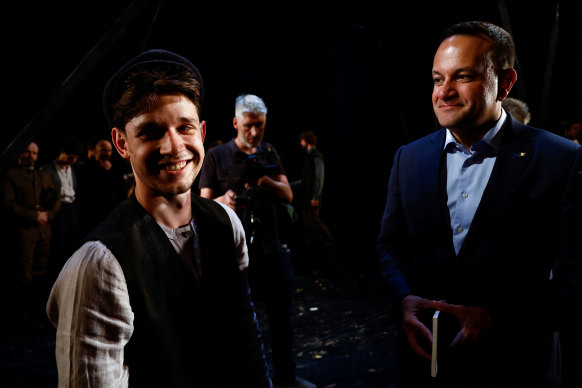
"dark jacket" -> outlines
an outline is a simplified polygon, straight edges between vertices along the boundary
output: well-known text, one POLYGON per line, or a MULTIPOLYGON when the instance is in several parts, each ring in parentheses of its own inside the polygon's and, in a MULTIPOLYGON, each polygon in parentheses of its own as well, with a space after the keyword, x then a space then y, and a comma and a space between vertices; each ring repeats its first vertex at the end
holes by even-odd
POLYGON ((411 294, 452 303, 486 308, 492 318, 492 327, 483 350, 466 355, 467 363, 476 355, 482 355, 481 360, 472 363, 490 375, 503 362, 523 369, 514 372, 518 378, 523 371, 534 377, 544 372, 541 366, 549 355, 546 344, 551 333, 564 320, 569 309, 579 308, 582 279, 581 222, 582 201, 581 148, 574 143, 551 133, 523 125, 509 117, 502 127, 503 135, 494 167, 459 255, 455 255, 446 197, 446 179, 443 175, 445 129, 440 130, 401 148, 396 154, 388 188, 388 197, 377 247, 382 271, 397 306, 404 295, 411 294), (550 282, 549 275, 553 268, 554 279, 550 282))

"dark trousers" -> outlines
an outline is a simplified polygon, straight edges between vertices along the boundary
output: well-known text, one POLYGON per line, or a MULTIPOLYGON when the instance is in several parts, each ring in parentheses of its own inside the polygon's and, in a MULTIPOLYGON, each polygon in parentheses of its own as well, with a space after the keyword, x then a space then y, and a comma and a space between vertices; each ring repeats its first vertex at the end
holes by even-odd
POLYGON ((77 206, 74 202, 70 203, 62 202, 59 210, 52 223, 52 230, 51 259, 51 272, 53 277, 59 273, 62 267, 67 260, 74 252, 80 238, 80 221, 77 206))
POLYGON ((18 280, 24 284, 31 284, 36 280, 43 278, 48 272, 50 248, 50 240, 46 239, 41 239, 37 241, 20 241, 20 259, 18 260, 16 274, 18 280))
POLYGON ((284 249, 274 253, 265 255, 253 251, 251 246, 249 257, 249 282, 253 298, 260 297, 263 302, 269 325, 269 336, 272 348, 274 375, 273 382, 277 385, 293 385, 295 381, 295 363, 293 355, 293 342, 294 334, 291 321, 292 309, 292 292, 293 270, 290 252, 284 249))

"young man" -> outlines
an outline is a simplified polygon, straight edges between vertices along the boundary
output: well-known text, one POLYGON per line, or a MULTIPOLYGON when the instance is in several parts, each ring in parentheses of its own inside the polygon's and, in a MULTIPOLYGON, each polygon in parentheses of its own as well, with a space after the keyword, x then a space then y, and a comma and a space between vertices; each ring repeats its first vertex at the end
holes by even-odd
POLYGON ((388 186, 388 196, 378 243, 379 259, 400 321, 400 387, 549 387, 552 333, 567 316, 580 309, 582 254, 579 239, 581 232, 582 169, 581 147, 559 136, 526 126, 511 118, 501 107, 516 80, 514 43, 510 35, 498 26, 482 22, 468 22, 453 26, 446 32, 434 57, 432 72, 434 84, 432 98, 434 113, 444 128, 401 148, 396 154, 388 186), (438 337, 437 376, 431 379, 431 316, 440 309, 438 337))
POLYGON ((203 89, 201 76, 193 64, 181 56, 162 50, 151 50, 139 55, 120 68, 107 83, 104 94, 104 109, 112 128, 112 142, 122 157, 130 161, 136 180, 135 193, 115 209, 111 216, 92 232, 83 246, 77 250, 64 267, 52 290, 47 307, 48 316, 57 328, 56 352, 60 386, 79 386, 234 387, 270 387, 259 333, 246 279, 242 274, 248 262, 244 231, 235 213, 227 207, 192 194, 191 187, 204 159, 203 142, 207 126, 200 118, 203 89))

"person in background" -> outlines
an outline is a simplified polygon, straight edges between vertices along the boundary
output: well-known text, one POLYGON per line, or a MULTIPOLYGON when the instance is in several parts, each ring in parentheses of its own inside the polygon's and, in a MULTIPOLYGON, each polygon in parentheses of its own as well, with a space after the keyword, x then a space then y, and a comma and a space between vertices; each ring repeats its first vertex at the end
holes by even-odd
POLYGON ((300 255, 305 267, 318 267, 327 263, 333 258, 335 247, 335 241, 328 228, 320 217, 325 171, 324 157, 317 147, 317 135, 311 131, 302 131, 299 136, 299 144, 305 152, 305 156, 301 179, 290 183, 294 193, 294 202, 299 210, 301 222, 299 244, 301 251, 300 255))
POLYGON ((58 272, 66 260, 72 252, 80 237, 79 229, 80 223, 78 204, 76 203, 78 186, 76 166, 75 165, 79 157, 82 153, 83 147, 81 142, 74 138, 66 138, 61 142, 59 152, 56 158, 42 167, 50 177, 56 190, 60 197, 61 205, 58 212, 55 216, 53 223, 53 229, 51 251, 51 276, 55 276, 58 272))
POLYGON ((223 387, 268 388, 270 383, 260 335, 245 273, 248 261, 244 230, 236 214, 228 207, 193 194, 191 188, 204 160, 203 142, 206 134, 206 123, 200 118, 204 93, 202 78, 197 68, 186 58, 166 50, 149 50, 138 55, 122 66, 106 84, 103 98, 105 115, 112 129, 112 141, 118 153, 131 163, 136 182, 134 194, 117 207, 107 219, 89 235, 64 266, 52 289, 47 305, 47 315, 56 328, 56 358, 60 386, 135 387, 223 387))
POLYGON ((582 147, 550 132, 525 126, 507 114, 502 105, 518 77, 514 67, 515 49, 511 34, 488 22, 470 21, 454 25, 445 32, 435 53, 432 68, 433 85, 432 100, 434 113, 443 128, 402 147, 396 152, 388 185, 388 195, 377 244, 381 274, 393 299, 399 330, 399 387, 552 387, 551 368, 552 333, 567 322, 580 326, 582 274, 582 245, 579 238, 582 232, 582 147), (436 377, 431 376, 432 319, 438 310, 436 377))
POLYGON ((35 167, 39 152, 39 146, 34 142, 30 142, 18 158, 18 165, 8 170, 4 178, 3 187, 3 205, 6 214, 11 220, 10 224, 17 229, 17 241, 18 249, 17 260, 14 264, 14 272, 17 282, 26 286, 30 286, 44 280, 48 274, 52 233, 51 224, 59 210, 61 202, 52 182, 46 172, 35 167))
POLYGON ((274 387, 310 387, 314 385, 295 375, 296 367, 293 352, 294 331, 291 320, 293 268, 289 251, 281 243, 279 208, 282 202, 289 204, 292 200, 293 194, 278 153, 272 145, 263 141, 267 117, 267 108, 263 100, 256 95, 244 94, 236 98, 233 125, 237 132, 236 137, 224 144, 215 146, 209 151, 201 172, 199 184, 201 196, 212 199, 235 210, 245 227, 250 260, 249 269, 249 280, 254 297, 262 297, 269 322, 269 332, 273 351, 274 387))
POLYGON ((531 118, 531 114, 528 105, 524 101, 510 97, 506 97, 502 102, 502 108, 518 121, 526 125, 529 125, 531 118))
POLYGON ((81 235, 83 236, 89 232, 106 218, 116 206, 128 197, 127 193, 129 188, 124 180, 122 170, 111 162, 112 152, 112 145, 110 141, 106 139, 99 139, 95 144, 93 152, 93 157, 89 158, 77 169, 78 183, 78 196, 77 200, 80 218, 81 235))

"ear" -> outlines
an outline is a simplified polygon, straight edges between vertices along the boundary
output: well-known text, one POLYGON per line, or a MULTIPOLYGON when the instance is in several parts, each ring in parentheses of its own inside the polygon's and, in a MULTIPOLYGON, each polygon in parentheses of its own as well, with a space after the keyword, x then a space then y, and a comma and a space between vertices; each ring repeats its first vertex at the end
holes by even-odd
POLYGON ((238 128, 237 126, 238 122, 236 116, 233 119, 233 126, 238 132, 238 128))
POLYGON ((204 142, 204 141, 206 134, 206 123, 205 121, 201 121, 200 126, 200 130, 202 142, 204 142))
POLYGON ((112 142, 119 154, 125 159, 129 159, 130 155, 128 150, 126 136, 122 131, 115 127, 112 130, 111 134, 112 138, 112 142))
POLYGON ((508 95, 511 89, 515 83, 517 79, 517 72, 512 68, 502 70, 500 74, 499 73, 498 94, 497 99, 502 102, 508 95))

